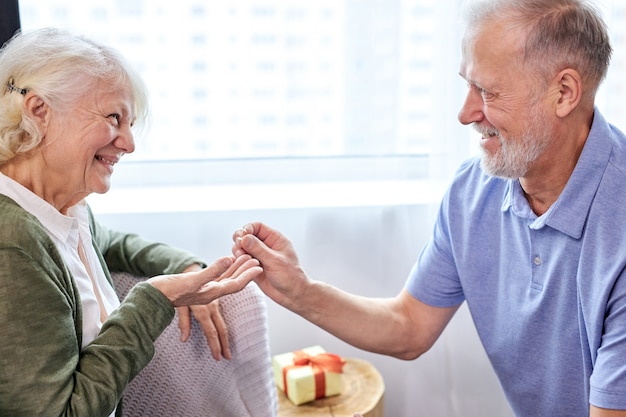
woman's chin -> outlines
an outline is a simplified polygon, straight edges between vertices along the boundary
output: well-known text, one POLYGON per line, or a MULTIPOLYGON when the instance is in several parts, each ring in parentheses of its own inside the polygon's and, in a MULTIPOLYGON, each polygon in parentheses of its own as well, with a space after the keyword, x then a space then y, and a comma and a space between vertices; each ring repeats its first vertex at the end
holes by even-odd
POLYGON ((107 193, 110 189, 111 188, 109 180, 98 184, 91 188, 91 193, 99 194, 103 194, 107 193))

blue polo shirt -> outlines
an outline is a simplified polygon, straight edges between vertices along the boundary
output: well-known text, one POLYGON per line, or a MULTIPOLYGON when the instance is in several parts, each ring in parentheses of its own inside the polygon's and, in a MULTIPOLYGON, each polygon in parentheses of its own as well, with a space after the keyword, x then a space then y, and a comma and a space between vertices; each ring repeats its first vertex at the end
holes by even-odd
POLYGON ((596 108, 591 131, 575 169, 559 198, 546 213, 538 217, 532 211, 517 180, 504 180, 484 175, 476 158, 462 165, 442 202, 432 237, 422 252, 407 281, 406 288, 414 297, 432 306, 449 307, 466 301, 482 342, 514 412, 519 417, 588 416, 590 404, 611 409, 626 409, 626 177, 626 136, 607 123, 596 108))

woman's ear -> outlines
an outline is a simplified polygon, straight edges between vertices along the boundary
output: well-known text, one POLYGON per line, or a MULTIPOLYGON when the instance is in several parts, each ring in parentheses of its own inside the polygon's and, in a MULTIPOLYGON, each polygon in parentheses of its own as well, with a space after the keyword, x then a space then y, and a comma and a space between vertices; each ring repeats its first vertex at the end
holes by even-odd
POLYGON ((24 99, 24 111, 28 118, 35 122, 44 133, 47 128, 51 115, 51 110, 47 103, 38 95, 31 91, 27 93, 24 99))
POLYGON ((555 80, 558 84, 558 97, 556 103, 556 112, 559 117, 565 117, 571 113, 580 103, 583 95, 582 80, 579 73, 572 69, 563 69, 557 76, 555 80))

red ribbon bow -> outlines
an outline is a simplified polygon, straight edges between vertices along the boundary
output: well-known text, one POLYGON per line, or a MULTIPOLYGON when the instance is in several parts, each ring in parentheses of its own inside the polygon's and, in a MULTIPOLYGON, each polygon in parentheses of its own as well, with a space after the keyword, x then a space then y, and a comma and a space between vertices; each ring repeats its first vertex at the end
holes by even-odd
POLYGON ((339 355, 328 353, 322 353, 315 355, 310 355, 303 351, 299 350, 294 352, 293 365, 287 366, 283 369, 283 382, 285 394, 288 395, 287 376, 288 371, 295 368, 306 366, 311 366, 314 372, 315 386, 315 399, 324 398, 326 390, 324 371, 341 373, 345 362, 339 355))

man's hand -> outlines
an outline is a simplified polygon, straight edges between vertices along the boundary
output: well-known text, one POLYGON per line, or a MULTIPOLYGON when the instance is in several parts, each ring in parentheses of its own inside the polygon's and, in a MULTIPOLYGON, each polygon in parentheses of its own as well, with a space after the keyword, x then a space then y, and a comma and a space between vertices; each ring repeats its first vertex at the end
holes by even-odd
POLYGON ((305 287, 311 282, 301 267, 295 251, 290 241, 279 232, 260 222, 248 224, 234 232, 233 237, 234 244, 231 250, 235 256, 243 256, 248 255, 258 260, 262 267, 262 272, 255 276, 254 280, 267 296, 279 304, 291 309, 294 303, 298 303, 297 299, 305 287))

